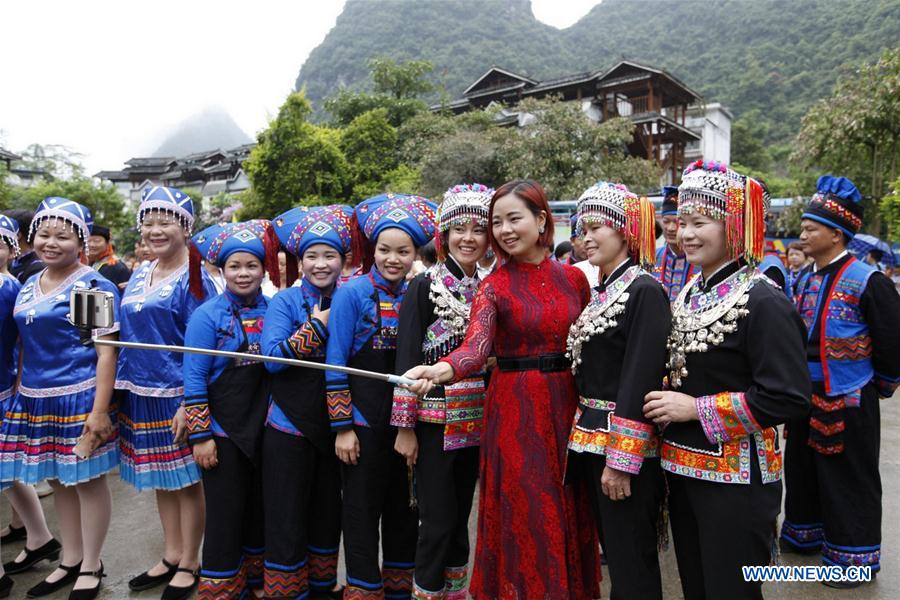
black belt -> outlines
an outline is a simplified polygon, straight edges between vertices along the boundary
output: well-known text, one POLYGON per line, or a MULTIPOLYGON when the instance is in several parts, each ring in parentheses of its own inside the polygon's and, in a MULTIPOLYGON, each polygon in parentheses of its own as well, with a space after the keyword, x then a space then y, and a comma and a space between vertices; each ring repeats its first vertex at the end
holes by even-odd
POLYGON ((511 358, 497 357, 497 366, 502 371, 517 371, 538 370, 542 372, 552 372, 568 370, 571 366, 571 361, 565 355, 566 354, 549 354, 533 357, 511 358))

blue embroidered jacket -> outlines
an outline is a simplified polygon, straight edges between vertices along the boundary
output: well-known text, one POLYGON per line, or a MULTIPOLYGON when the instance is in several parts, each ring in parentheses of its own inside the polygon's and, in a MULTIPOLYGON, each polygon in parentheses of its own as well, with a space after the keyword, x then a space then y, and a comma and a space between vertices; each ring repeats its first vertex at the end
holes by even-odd
POLYGON ((656 257, 656 267, 654 274, 663 286, 668 295, 670 303, 674 301, 682 289, 697 271, 688 263, 684 254, 676 255, 667 244, 657 250, 656 257))
MULTIPOLYGON (((287 288, 278 292, 270 302, 266 315, 266 324, 261 341, 263 354, 269 356, 304 360, 324 358, 328 332, 326 326, 320 321, 312 316, 312 309, 321 301, 321 294, 318 288, 303 279, 300 286, 287 288)), ((294 425, 279 404, 277 398, 273 397, 268 414, 267 425, 286 433, 298 436, 302 435, 301 431, 294 425)), ((273 374, 285 372, 290 366, 275 363, 265 363, 268 371, 273 374)))
POLYGON ((870 381, 874 380, 880 394, 888 398, 900 382, 900 345, 897 334, 900 329, 900 299, 890 281, 872 267, 848 255, 818 271, 805 274, 798 283, 797 306, 806 325, 809 339, 808 361, 812 382, 823 382, 826 396, 848 395, 849 405, 858 404, 860 390, 870 381))
POLYGON ((20 283, 16 278, 0 273, 0 362, 0 401, 5 400, 11 396, 12 388, 15 381, 17 366, 17 360, 15 348, 18 337, 18 332, 13 315, 13 310, 17 295, 21 287, 20 283))
MULTIPOLYGON (((333 300, 328 325, 329 335, 325 361, 331 365, 347 366, 371 341, 371 348, 380 360, 354 366, 389 373, 393 372, 399 307, 406 291, 407 283, 391 284, 373 267, 367 275, 354 278, 338 288, 333 300)), ((326 375, 328 409, 332 430, 345 430, 355 425, 385 424, 389 421, 393 387, 385 382, 387 405, 383 408, 374 396, 380 396, 382 391, 378 385, 375 390, 360 381, 360 387, 366 389, 366 406, 357 406, 351 397, 351 379, 343 373, 328 371, 326 375)), ((373 384, 383 383, 369 380, 373 384)))
MULTIPOLYGON (((252 303, 246 304, 237 296, 226 289, 223 293, 211 299, 197 308, 192 314, 187 326, 184 345, 188 346, 218 350, 259 354, 265 314, 268 305, 266 297, 260 292, 252 303), (248 345, 242 349, 245 339, 248 345)), ((235 364, 235 359, 197 354, 185 354, 183 358, 183 368, 185 407, 189 433, 189 440, 192 444, 215 435, 223 437, 228 436, 211 415, 209 409, 208 386, 216 382, 227 367, 235 364)))

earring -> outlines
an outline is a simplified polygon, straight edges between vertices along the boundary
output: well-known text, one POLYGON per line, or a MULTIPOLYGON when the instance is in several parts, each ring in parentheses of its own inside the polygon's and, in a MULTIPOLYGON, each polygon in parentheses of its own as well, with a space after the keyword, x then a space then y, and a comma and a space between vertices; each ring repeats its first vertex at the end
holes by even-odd
POLYGON ((545 230, 544 226, 541 226, 539 229, 539 234, 544 234, 545 230))

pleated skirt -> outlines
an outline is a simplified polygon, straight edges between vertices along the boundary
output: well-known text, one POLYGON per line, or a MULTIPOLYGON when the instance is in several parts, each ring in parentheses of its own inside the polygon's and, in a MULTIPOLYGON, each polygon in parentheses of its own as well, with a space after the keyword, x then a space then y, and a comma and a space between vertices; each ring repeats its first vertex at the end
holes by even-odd
POLYGON ((194 461, 190 445, 176 443, 171 428, 173 418, 182 402, 182 396, 168 397, 145 396, 129 391, 121 391, 120 395, 119 418, 120 478, 140 491, 148 489, 173 491, 185 488, 201 480, 200 470, 194 461))
MULTIPOLYGON (((0 430, 0 480, 5 488, 14 481, 30 484, 55 479, 67 487, 90 480, 109 472, 119 464, 117 431, 85 460, 77 457, 73 451, 82 433, 84 424, 93 406, 95 389, 91 387, 73 393, 48 396, 35 397, 21 391, 9 400, 0 430)), ((117 418, 114 410, 109 414, 115 428, 117 418)))

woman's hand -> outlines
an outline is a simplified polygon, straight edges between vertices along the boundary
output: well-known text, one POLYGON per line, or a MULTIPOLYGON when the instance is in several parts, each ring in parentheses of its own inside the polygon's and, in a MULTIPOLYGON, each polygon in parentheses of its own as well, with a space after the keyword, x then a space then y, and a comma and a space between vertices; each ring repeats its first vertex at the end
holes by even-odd
POLYGON ((673 422, 685 422, 699 419, 697 411, 695 398, 679 392, 669 391, 654 391, 647 394, 644 399, 643 413, 645 417, 652 420, 656 425, 663 427, 673 422))
POLYGON ((395 450, 406 459, 407 466, 411 467, 415 465, 417 460, 418 447, 417 437, 413 428, 401 428, 398 428, 398 430, 394 446, 395 450))
POLYGON ((414 367, 406 372, 403 376, 409 379, 418 380, 415 384, 403 387, 420 396, 426 395, 434 386, 451 380, 453 375, 452 367, 447 363, 443 362, 439 362, 434 365, 429 366, 425 365, 421 365, 414 367))
POLYGON ((192 450, 195 462, 202 468, 206 470, 210 470, 218 465, 217 452, 217 447, 214 439, 207 439, 193 445, 192 450))
POLYGON ((82 437, 92 436, 98 440, 98 446, 108 440, 113 433, 114 429, 110 418, 108 412, 96 412, 92 411, 85 421, 82 433, 82 437))
POLYGON ((188 432, 186 420, 186 415, 184 406, 181 406, 176 412, 172 421, 171 430, 174 435, 174 442, 177 444, 183 444, 187 442, 188 432))
POLYGON ((358 437, 352 429, 338 433, 336 437, 335 448, 336 454, 343 463, 349 465, 356 465, 361 452, 358 437))
POLYGON ((631 488, 630 483, 631 479, 631 475, 625 472, 619 471, 608 466, 605 466, 601 476, 601 486, 602 492, 612 501, 623 500, 631 496, 631 488))
POLYGON ((330 312, 330 308, 321 311, 319 303, 315 305, 317 306, 313 307, 311 317, 319 320, 323 325, 327 326, 330 312))

